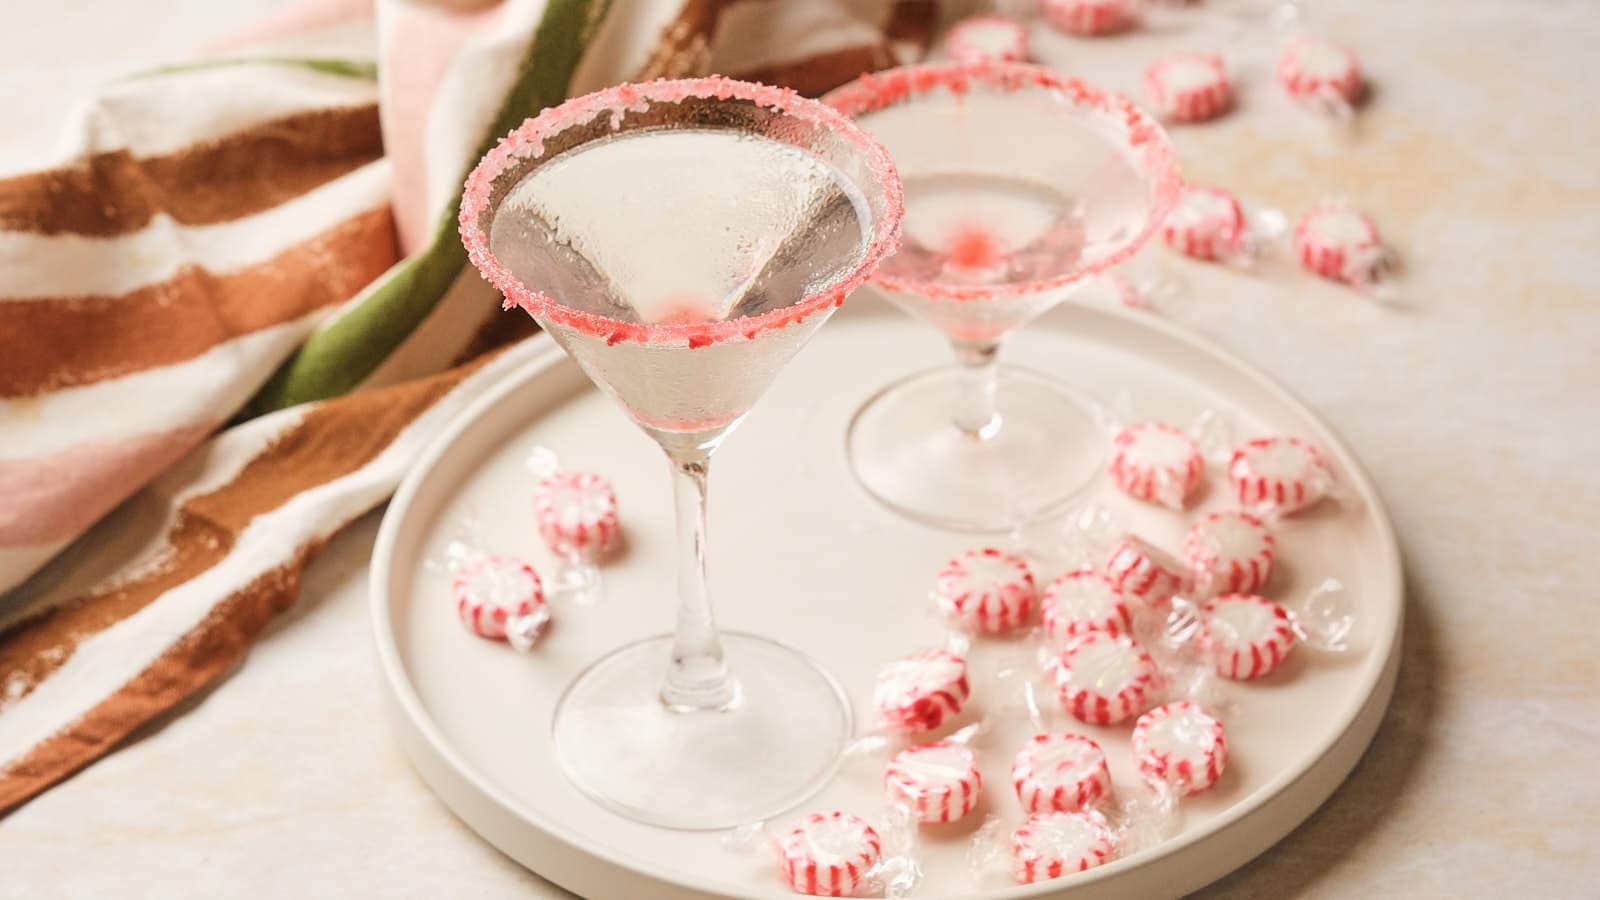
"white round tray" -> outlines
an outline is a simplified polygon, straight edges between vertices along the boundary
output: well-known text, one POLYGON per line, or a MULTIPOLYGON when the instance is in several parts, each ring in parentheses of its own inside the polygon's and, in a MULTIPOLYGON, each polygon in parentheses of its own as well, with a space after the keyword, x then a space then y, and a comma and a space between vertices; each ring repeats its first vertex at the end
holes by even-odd
MULTIPOLYGON (((551 755, 549 731, 554 700, 581 667, 622 643, 669 630, 675 610, 670 486, 662 454, 549 341, 538 338, 527 366, 474 404, 426 452, 390 504, 374 553, 371 584, 376 636, 398 735, 425 782, 473 829, 512 858, 576 893, 592 898, 787 897, 770 854, 740 855, 725 849, 717 834, 661 830, 624 820, 595 804, 566 782, 551 755), (491 550, 522 555, 549 570, 531 524, 528 454, 536 445, 554 449, 568 467, 594 469, 613 480, 621 500, 628 547, 604 569, 605 596, 593 607, 555 605, 556 625, 530 656, 472 637, 459 624, 436 566, 450 540, 475 537, 491 550)), ((1390 697, 1399 661, 1403 584, 1392 528, 1366 475, 1326 425, 1266 377, 1183 330, 1140 314, 1065 304, 1022 331, 1006 348, 1006 361, 1051 372, 1104 399, 1126 389, 1138 416, 1188 423, 1206 409, 1227 416, 1238 438, 1273 432, 1306 435, 1329 450, 1349 497, 1285 521, 1278 532, 1282 564, 1267 592, 1280 599, 1297 597, 1328 575, 1348 586, 1359 613, 1352 651, 1336 655, 1300 648, 1278 672, 1258 682, 1228 685, 1231 762, 1219 786, 1184 803, 1180 833, 1160 846, 1067 879, 1018 888, 997 872, 975 883, 965 860, 972 830, 989 814, 1020 822, 1008 775, 1011 756, 1032 729, 1015 714, 981 739, 985 794, 978 810, 961 823, 923 830, 918 856, 927 871, 917 897, 1172 897, 1199 888, 1259 854, 1305 819, 1340 784, 1371 740, 1390 697)), ((854 482, 844 462, 844 425, 863 399, 893 378, 946 359, 936 334, 862 291, 817 335, 718 454, 711 479, 712 590, 721 626, 780 638, 820 659, 849 690, 863 732, 874 673, 886 659, 944 640, 945 628, 929 611, 926 590, 943 559, 984 539, 919 527, 876 505, 854 482)), ((848 762, 826 792, 774 823, 834 807, 882 821, 881 760, 848 762)), ((1176 550, 1195 511, 1224 506, 1222 491, 1208 491, 1186 517, 1140 505, 1100 486, 1099 501, 1145 536, 1176 550)), ((1128 727, 1084 727, 1057 713, 1051 725, 1090 734, 1106 747, 1119 790, 1137 784, 1127 745, 1128 727)), ((981 640, 971 654, 978 707, 999 708, 992 671, 1021 645, 981 640)))

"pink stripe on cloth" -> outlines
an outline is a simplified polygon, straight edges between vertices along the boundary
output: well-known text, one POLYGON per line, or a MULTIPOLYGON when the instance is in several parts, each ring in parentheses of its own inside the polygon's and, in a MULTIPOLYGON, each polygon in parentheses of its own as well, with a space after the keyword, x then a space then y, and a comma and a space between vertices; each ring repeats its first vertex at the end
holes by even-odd
POLYGON ((435 226, 428 208, 426 142, 429 114, 442 79, 467 40, 493 26, 495 18, 514 4, 504 3, 478 10, 458 10, 441 3, 400 2, 386 6, 385 14, 393 23, 381 32, 380 58, 405 61, 404 65, 392 66, 384 72, 380 87, 381 124, 386 155, 391 164, 393 210, 403 256, 412 254, 427 244, 435 226))
POLYGON ((228 53, 254 44, 286 38, 355 21, 367 20, 373 17, 374 0, 302 0, 264 19, 205 46, 202 51, 209 54, 228 53))
POLYGON ((133 492, 205 439, 218 423, 206 423, 114 441, 82 445, 41 457, 0 461, 0 496, 7 500, 0 508, 0 547, 35 545, 76 537, 133 492))

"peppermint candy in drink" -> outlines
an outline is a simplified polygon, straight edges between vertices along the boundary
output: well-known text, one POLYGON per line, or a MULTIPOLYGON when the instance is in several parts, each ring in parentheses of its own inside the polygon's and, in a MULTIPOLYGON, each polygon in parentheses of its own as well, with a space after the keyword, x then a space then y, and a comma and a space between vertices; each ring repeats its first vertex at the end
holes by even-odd
POLYGON ((1314 445, 1295 437, 1271 436, 1252 439, 1234 449, 1227 467, 1237 501, 1246 508, 1269 510, 1277 514, 1287 515, 1314 505, 1332 488, 1332 474, 1322 454, 1314 445))
POLYGON ((1111 781, 1104 751, 1099 744, 1087 737, 1075 734, 1038 734, 1027 743, 1015 758, 1011 771, 1013 783, 1022 809, 1028 813, 1080 811, 1094 807, 1110 796, 1111 781))
POLYGON ((994 548, 984 548, 965 552, 950 560, 939 573, 934 591, 935 600, 942 613, 965 630, 975 633, 999 633, 1011 630, 1027 622, 1031 616, 1036 598, 1036 587, 1030 568, 1022 557, 994 548))
POLYGON ((1220 676, 1237 680, 1246 680, 1264 676, 1277 669, 1295 645, 1296 636, 1291 618, 1285 608, 1270 600, 1253 594, 1233 593, 1209 600, 1201 609, 1200 646, 1220 676))
POLYGON ((1360 288, 1370 288, 1379 281, 1388 262, 1388 253, 1372 220, 1341 202, 1328 201, 1316 206, 1299 221, 1293 232, 1294 252, 1305 268, 1321 277, 1360 288))
POLYGON ((1247 221, 1243 208, 1235 195, 1223 188, 1188 185, 1183 190, 1175 207, 1162 224, 1160 232, 1163 241, 1168 247, 1193 258, 1206 261, 1226 261, 1244 257, 1247 253, 1247 221))
POLYGON ((1232 85, 1220 56, 1204 53, 1179 53, 1158 59, 1145 72, 1143 86, 1145 94, 1160 115, 1174 122, 1195 123, 1211 120, 1225 113, 1232 104, 1232 85))
POLYGON ((874 694, 874 703, 882 726, 889 731, 912 733, 934 730, 960 712, 970 695, 965 657, 947 650, 921 650, 886 665, 879 672, 874 694))
POLYGON ((1292 39, 1284 48, 1277 64, 1277 78, 1280 85, 1291 98, 1303 103, 1328 105, 1335 104, 1348 108, 1359 102, 1364 89, 1364 80, 1356 58, 1348 49, 1324 40, 1308 37, 1292 39))
POLYGON ((1095 36, 1115 33, 1131 27, 1135 20, 1134 0, 1042 0, 1042 9, 1049 20, 1059 29, 1067 33, 1082 36, 1095 36))
POLYGON ((1132 534, 1128 534, 1115 544, 1105 559, 1102 571, 1111 583, 1127 597, 1151 608, 1164 607, 1175 593, 1182 591, 1186 585, 1186 574, 1182 564, 1165 551, 1132 534))
POLYGON ((1051 812, 1033 815, 1013 833, 1011 841, 1012 875, 1019 884, 1027 884, 1058 878, 1098 866, 1115 857, 1114 833, 1104 817, 1097 812, 1051 812))
POLYGON ((453 580, 451 590, 458 614, 464 625, 480 637, 507 641, 519 650, 527 650, 536 642, 550 618, 541 579, 533 568, 526 563, 506 556, 486 555, 469 562, 458 571, 453 580))
POLYGON ((1154 708, 1139 718, 1132 734, 1133 749, 1140 770, 1148 782, 1172 787, 1182 796, 1207 790, 1218 781, 1227 763, 1227 746, 1222 723, 1191 701, 1178 701, 1154 708))
POLYGON ((598 474, 578 471, 564 471, 550 475, 539 482, 534 490, 534 505, 537 525, 541 537, 552 550, 562 557, 592 559, 611 549, 620 533, 616 495, 609 482, 598 474))
POLYGON ((1158 670, 1152 657, 1129 636, 1114 636, 1101 632, 1092 632, 1076 639, 1056 658, 1048 664, 1047 670, 1055 685, 1062 708, 1077 720, 1094 725, 1116 724, 1138 714, 1147 707, 1158 676, 1158 670))
POLYGON ((1180 429, 1162 422, 1143 422, 1124 427, 1113 439, 1113 451, 1109 471, 1113 483, 1131 496, 1175 509, 1182 509, 1188 496, 1199 486, 1204 470, 1204 461, 1196 441, 1180 429))
POLYGON ((1104 574, 1086 569, 1081 569, 1058 576, 1046 589, 1041 600, 1041 623, 1045 632, 1056 646, 1063 646, 1073 638, 1091 632, 1103 632, 1116 636, 1132 631, 1132 618, 1125 596, 1104 574))
POLYGON ((789 886, 798 893, 817 896, 840 897, 854 896, 861 888, 866 875, 882 860, 882 843, 877 833, 866 821, 852 814, 837 811, 829 813, 814 813, 778 841, 781 874, 789 886))
POLYGON ((904 808, 919 822, 927 824, 948 823, 964 817, 976 806, 982 782, 975 751, 965 745, 950 740, 910 748, 899 753, 890 761, 885 774, 885 791, 891 803, 904 808))
POLYGON ((984 62, 1016 62, 1026 60, 1028 53, 1027 32, 1019 22, 1002 15, 980 15, 967 18, 950 29, 946 36, 945 51, 955 61, 968 64, 984 62))
POLYGON ((1239 511, 1221 511, 1202 516, 1194 525, 1185 540, 1183 553, 1190 570, 1195 589, 1202 597, 1226 593, 1246 593, 1256 591, 1266 584, 1272 572, 1275 550, 1275 539, 1265 523, 1250 513, 1239 511))

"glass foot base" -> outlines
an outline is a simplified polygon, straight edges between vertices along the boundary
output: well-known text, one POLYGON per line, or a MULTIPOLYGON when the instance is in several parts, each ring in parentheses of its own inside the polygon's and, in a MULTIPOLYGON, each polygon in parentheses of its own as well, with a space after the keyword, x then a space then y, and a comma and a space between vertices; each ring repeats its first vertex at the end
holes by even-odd
POLYGON ((739 680, 739 700, 724 710, 673 712, 658 696, 673 647, 671 635, 652 638, 625 646, 594 663, 570 685, 556 707, 553 728, 556 751, 568 778, 588 796, 620 815, 647 824, 686 830, 724 829, 768 818, 796 806, 820 790, 831 778, 853 730, 848 700, 836 681, 802 653, 755 635, 725 632, 720 636, 729 668, 739 680))
POLYGON ((998 368, 996 395, 999 425, 988 437, 978 437, 955 426, 953 419, 965 382, 961 368, 950 366, 917 373, 892 384, 873 396, 855 415, 847 433, 847 451, 853 473, 869 493, 896 512, 923 523, 950 530, 985 532, 1002 531, 1062 512, 1082 494, 1099 471, 1107 450, 1107 439, 1091 407, 1054 379, 1028 370, 1003 366, 998 368))

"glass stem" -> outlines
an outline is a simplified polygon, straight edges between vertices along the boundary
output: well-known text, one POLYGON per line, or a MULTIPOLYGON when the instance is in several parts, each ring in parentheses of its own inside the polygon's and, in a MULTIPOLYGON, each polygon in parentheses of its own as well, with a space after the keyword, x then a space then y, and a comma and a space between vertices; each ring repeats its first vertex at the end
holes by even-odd
POLYGON ((738 685, 726 666, 707 591, 707 474, 711 455, 707 452, 689 459, 672 459, 679 551, 678 576, 679 607, 672 658, 660 695, 667 707, 680 712, 725 709, 738 702, 738 685))
POLYGON ((975 342, 952 340, 952 346, 960 369, 962 383, 955 413, 955 425, 974 439, 984 440, 993 437, 1001 428, 1001 419, 996 408, 997 362, 999 344, 994 342, 975 342))

